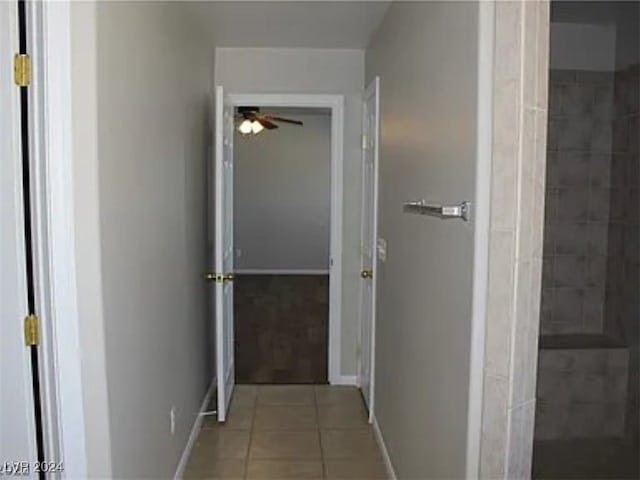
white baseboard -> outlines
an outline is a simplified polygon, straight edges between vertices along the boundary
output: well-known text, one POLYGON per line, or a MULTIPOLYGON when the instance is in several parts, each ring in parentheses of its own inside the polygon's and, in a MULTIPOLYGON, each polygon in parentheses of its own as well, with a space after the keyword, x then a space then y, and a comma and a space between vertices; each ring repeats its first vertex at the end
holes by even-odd
POLYGON ((387 476, 388 480, 398 480, 386 446, 383 436, 376 418, 374 417, 372 422, 373 426, 374 434, 375 438, 381 453, 383 457, 383 461, 387 472, 387 476))
POLYGON ((201 413, 206 411, 216 387, 216 381, 214 380, 210 385, 203 400, 199 411, 195 418, 193 426, 175 473, 174 480, 182 480, 191 452, 196 442, 200 432, 203 420, 201 413))
POLYGON ((331 383, 331 385, 339 385, 358 386, 358 377, 355 375, 340 375, 335 378, 331 383))

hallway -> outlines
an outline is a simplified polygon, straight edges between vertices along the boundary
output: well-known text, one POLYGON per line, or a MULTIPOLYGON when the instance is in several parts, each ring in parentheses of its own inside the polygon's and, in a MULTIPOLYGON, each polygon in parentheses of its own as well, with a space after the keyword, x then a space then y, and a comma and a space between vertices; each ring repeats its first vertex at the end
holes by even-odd
POLYGON ((354 387, 343 387, 324 385, 291 385, 273 386, 238 385, 235 390, 227 423, 220 426, 213 416, 206 418, 185 472, 185 479, 212 478, 223 480, 240 479, 349 479, 372 480, 385 478, 385 469, 371 427, 367 422, 366 413, 359 390, 354 387))
MULTIPOLYGON (((0 391, 0 452, 5 460, 64 462, 64 478, 137 479, 509 479, 530 477, 537 395, 536 382, 543 273, 550 16, 550 0, 474 1, 148 1, 37 2, 10 0, 0 3, 0 54, 8 67, 0 75, 0 186, 0 258, 0 377, 13 388, 0 391), (288 277, 250 295, 242 291, 248 276, 288 277), (298 143, 315 125, 303 110, 321 110, 317 125, 325 146, 298 143), (241 201, 237 181, 244 167, 250 197, 241 201), (286 153, 266 153, 265 143, 278 140, 286 153), (241 144, 254 152, 249 164, 237 158, 241 144), (309 245, 323 244, 312 257, 309 245)), ((564 268, 550 289, 555 303, 559 289, 571 289, 572 300, 582 311, 598 285, 590 283, 592 265, 608 269, 609 262, 586 262, 580 252, 560 251, 554 243, 553 274, 564 268)), ((549 144, 603 141, 602 135, 583 136, 584 128, 601 121, 589 100, 577 129, 564 128, 567 116, 561 111, 562 140, 550 128, 549 144)), ((586 202, 565 202, 588 242, 608 245, 609 222, 594 231, 586 202)), ((627 181, 597 190, 607 205, 630 189, 627 181)), ((615 214, 615 244, 630 231, 615 214)), ((622 133, 629 144, 634 118, 626 115, 622 133)), ((635 33, 640 11, 623 17, 635 33)), ((617 38, 604 17, 607 47, 617 38)), ((556 185, 555 200, 566 196, 565 180, 556 185)), ((598 88, 597 98, 613 98, 598 88)))

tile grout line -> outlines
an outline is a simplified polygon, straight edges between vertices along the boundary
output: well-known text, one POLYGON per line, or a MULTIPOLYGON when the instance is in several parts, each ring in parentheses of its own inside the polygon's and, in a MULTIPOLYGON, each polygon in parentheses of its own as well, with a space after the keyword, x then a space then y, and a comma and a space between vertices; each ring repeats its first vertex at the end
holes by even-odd
POLYGON ((251 423, 249 431, 249 435, 247 451, 245 458, 243 479, 246 480, 248 479, 248 470, 250 458, 250 454, 253 438, 255 420, 257 409, 257 402, 258 390, 259 386, 255 386, 255 393, 253 397, 253 402, 251 419, 251 423))
POLYGON ((318 406, 317 391, 317 385, 313 385, 313 391, 314 405, 316 413, 316 424, 319 443, 320 450, 321 474, 323 480, 326 478, 326 471, 324 453, 320 425, 320 415, 318 406))
MULTIPOLYGON (((243 457, 237 458, 243 460, 243 473, 239 478, 246 480, 250 479, 248 468, 251 462, 251 456, 253 444, 256 435, 259 431, 256 426, 257 415, 257 411, 260 407, 258 399, 260 395, 260 386, 255 386, 249 407, 252 411, 248 412, 250 419, 250 423, 247 430, 247 449, 243 457)), ((316 414, 316 422, 314 427, 308 430, 311 432, 315 431, 316 437, 319 442, 319 460, 321 463, 320 476, 318 480, 325 480, 329 477, 326 462, 326 453, 324 448, 322 435, 323 431, 320 419, 320 405, 320 395, 318 385, 313 385, 310 392, 313 396, 312 400, 313 404, 308 404, 316 414)), ((292 461, 312 460, 308 458, 297 457, 277 459, 274 456, 274 460, 292 461)), ((363 430, 359 427, 340 428, 336 426, 327 428, 340 431, 363 430)), ((355 461, 357 458, 345 457, 345 460, 355 461)), ((294 431, 303 431, 307 428, 303 430, 291 430, 294 431)), ((379 453, 377 447, 375 453, 379 453)), ((367 425, 364 430, 368 430, 367 425)), ((282 430, 283 432, 289 430, 282 430)))

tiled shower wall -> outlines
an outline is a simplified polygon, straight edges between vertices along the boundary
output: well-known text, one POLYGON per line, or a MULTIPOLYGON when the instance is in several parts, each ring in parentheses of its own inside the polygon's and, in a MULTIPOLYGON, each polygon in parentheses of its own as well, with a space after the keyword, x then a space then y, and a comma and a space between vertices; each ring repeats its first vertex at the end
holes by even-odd
POLYGON ((539 360, 539 375, 537 387, 538 405, 536 414, 535 435, 536 440, 547 440, 610 437, 622 438, 625 433, 629 358, 627 348, 561 348, 559 349, 541 349, 539 360))
POLYGON ((547 182, 544 242, 541 334, 603 333, 605 296, 605 283, 607 264, 607 243, 609 223, 611 191, 610 187, 612 142, 614 75, 610 72, 551 70, 549 89, 549 131, 547 153, 547 182))
POLYGON ((638 440, 640 383, 638 347, 640 323, 640 241, 639 152, 640 70, 637 65, 614 72, 552 71, 550 81, 550 111, 546 209, 541 330, 543 334, 584 334, 548 338, 565 340, 541 343, 538 384, 538 409, 536 417, 536 439, 619 438, 638 440))
POLYGON ((607 273, 606 318, 605 326, 607 334, 623 340, 630 346, 638 344, 640 323, 639 297, 640 263, 639 256, 640 238, 639 234, 640 200, 638 193, 640 185, 639 129, 640 105, 639 95, 640 85, 640 66, 635 66, 615 73, 615 117, 613 133, 611 181, 609 240, 607 273))
POLYGON ((609 227, 609 239, 605 317, 605 331, 609 336, 619 339, 627 346, 629 353, 629 379, 627 397, 627 437, 633 439, 636 445, 640 440, 639 428, 640 424, 639 412, 640 408, 640 356, 638 351, 640 339, 640 198, 639 194, 640 174, 640 65, 636 64, 615 73, 615 114, 612 147, 613 151, 611 177, 611 211, 609 227))

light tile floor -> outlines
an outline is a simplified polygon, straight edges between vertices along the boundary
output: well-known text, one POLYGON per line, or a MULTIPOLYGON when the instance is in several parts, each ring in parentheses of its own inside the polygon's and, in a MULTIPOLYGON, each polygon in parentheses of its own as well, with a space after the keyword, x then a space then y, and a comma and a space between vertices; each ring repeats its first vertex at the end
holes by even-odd
POLYGON ((185 479, 250 480, 312 479, 317 480, 376 480, 385 478, 385 469, 371 427, 367 422, 365 409, 359 390, 353 387, 274 385, 263 386, 239 385, 235 389, 227 422, 219 425, 214 417, 206 417, 200 435, 191 455, 185 474, 185 479))

